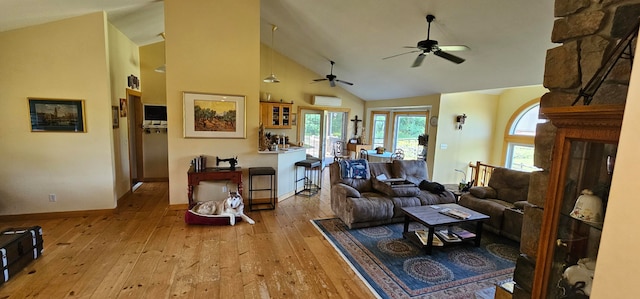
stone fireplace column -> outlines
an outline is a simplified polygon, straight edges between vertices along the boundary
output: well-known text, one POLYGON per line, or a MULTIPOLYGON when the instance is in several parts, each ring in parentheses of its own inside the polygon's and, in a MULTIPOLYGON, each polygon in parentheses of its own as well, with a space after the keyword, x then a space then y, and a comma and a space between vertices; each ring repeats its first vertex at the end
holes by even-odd
MULTIPOLYGON (((554 13, 555 19, 551 40, 560 45, 547 51, 543 85, 551 91, 541 98, 541 107, 553 107, 570 106, 578 96, 580 91, 603 64, 619 41, 629 32, 636 23, 640 14, 640 0, 556 0, 554 13)), ((532 173, 529 186, 528 201, 536 207, 525 209, 520 247, 521 254, 517 261, 514 275, 515 287, 513 297, 517 299, 531 298, 531 289, 533 284, 539 239, 547 237, 540 235, 547 190, 556 129, 550 122, 538 124, 535 140, 534 164, 543 170, 532 173)), ((625 103, 630 76, 631 64, 628 59, 620 59, 595 95, 591 105, 625 103)), ((575 105, 582 105, 581 101, 575 105)))

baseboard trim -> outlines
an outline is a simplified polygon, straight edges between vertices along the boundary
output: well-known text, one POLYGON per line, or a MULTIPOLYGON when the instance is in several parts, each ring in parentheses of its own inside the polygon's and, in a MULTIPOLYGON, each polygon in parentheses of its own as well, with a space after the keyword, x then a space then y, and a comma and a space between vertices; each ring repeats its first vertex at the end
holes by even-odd
POLYGON ((73 211, 57 212, 37 213, 31 214, 9 215, 4 215, 0 218, 0 222, 7 222, 29 220, 44 220, 64 218, 69 218, 90 216, 113 215, 116 209, 104 209, 102 210, 89 210, 73 211))
POLYGON ((169 180, 169 178, 167 177, 161 177, 157 178, 144 178, 143 177, 142 182, 168 182, 169 180))

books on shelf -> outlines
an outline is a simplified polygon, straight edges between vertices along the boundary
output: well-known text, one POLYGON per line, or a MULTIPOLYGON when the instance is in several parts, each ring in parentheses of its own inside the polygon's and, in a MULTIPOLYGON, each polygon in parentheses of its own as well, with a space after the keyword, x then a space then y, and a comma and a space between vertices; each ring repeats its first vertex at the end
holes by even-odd
POLYGON ((448 229, 444 229, 446 230, 442 230, 436 231, 436 235, 446 242, 460 242, 463 240, 455 234, 451 233, 448 229))
POLYGON ((457 235, 458 237, 462 239, 466 239, 475 238, 476 236, 477 235, 473 233, 459 227, 453 227, 451 230, 453 234, 457 235))
MULTIPOLYGON (((424 230, 416 230, 415 233, 422 245, 427 245, 428 239, 428 232, 424 230)), ((444 243, 437 237, 439 236, 434 235, 433 237, 432 246, 438 246, 436 247, 444 246, 444 243)))
POLYGON ((466 219, 470 217, 472 215, 468 213, 458 209, 446 208, 445 209, 441 209, 439 212, 442 214, 459 219, 466 219))

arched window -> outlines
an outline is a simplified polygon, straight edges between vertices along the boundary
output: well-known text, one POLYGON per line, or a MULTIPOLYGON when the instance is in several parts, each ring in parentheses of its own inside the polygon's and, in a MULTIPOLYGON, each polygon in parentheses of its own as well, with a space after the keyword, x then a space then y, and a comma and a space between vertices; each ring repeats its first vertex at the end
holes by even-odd
POLYGON ((504 164, 507 168, 524 171, 533 171, 538 169, 534 164, 534 140, 536 132, 536 127, 540 120, 538 119, 539 111, 539 98, 524 105, 515 113, 508 124, 505 136, 505 143, 506 147, 504 164))

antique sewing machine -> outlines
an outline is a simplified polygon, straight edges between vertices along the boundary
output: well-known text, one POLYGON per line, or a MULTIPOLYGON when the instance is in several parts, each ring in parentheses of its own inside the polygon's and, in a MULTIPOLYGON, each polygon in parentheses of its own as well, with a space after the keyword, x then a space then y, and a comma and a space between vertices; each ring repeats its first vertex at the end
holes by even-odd
MULTIPOLYGON (((235 170, 235 167, 238 162, 237 157, 233 158, 221 159, 218 157, 216 157, 216 166, 219 166, 219 163, 222 162, 228 162, 230 165, 229 170, 235 170)), ((226 168, 217 167, 220 169, 224 169, 226 168)))

